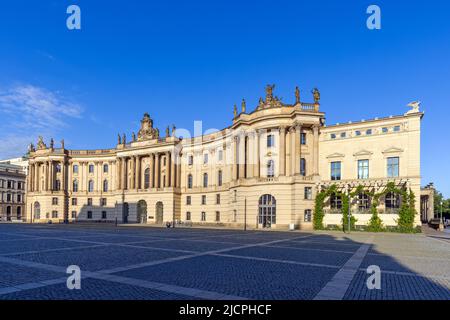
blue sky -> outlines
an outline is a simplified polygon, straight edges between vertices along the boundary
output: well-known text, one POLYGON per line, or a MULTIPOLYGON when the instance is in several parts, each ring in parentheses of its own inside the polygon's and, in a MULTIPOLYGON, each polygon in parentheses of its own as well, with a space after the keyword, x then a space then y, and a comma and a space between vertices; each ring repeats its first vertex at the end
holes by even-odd
POLYGON ((142 114, 148 111, 162 133, 166 126, 174 123, 180 128, 193 129, 194 120, 202 120, 204 128, 223 128, 231 123, 233 106, 245 98, 249 109, 255 107, 267 83, 276 83, 275 93, 287 102, 294 100, 294 87, 299 85, 303 101, 313 100, 309 91, 315 86, 321 90, 321 108, 326 112, 327 124, 401 114, 409 109, 405 105, 414 100, 420 100, 425 114, 422 124, 422 170, 423 184, 434 181, 438 189, 450 198, 450 175, 446 167, 450 155, 448 127, 450 116, 450 1, 299 1, 136 1, 18 1, 2 2, 0 16, 0 158, 22 155, 31 140, 35 143, 39 134, 58 141, 64 137, 67 149, 114 148, 118 133, 137 131, 142 114), (366 9, 372 3, 381 7, 382 29, 374 31, 366 28, 366 9), (71 31, 66 28, 66 9, 72 3, 81 7, 81 31, 71 31))

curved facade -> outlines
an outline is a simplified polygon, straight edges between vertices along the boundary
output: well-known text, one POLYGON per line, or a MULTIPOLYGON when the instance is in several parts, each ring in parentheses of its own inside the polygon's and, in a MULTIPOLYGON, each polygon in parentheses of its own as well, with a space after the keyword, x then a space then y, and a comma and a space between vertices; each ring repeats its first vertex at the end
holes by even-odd
MULTIPOLYGON (((346 189, 362 184, 369 188, 381 189, 390 181, 411 188, 419 199, 420 191, 420 122, 423 115, 416 106, 405 115, 330 126, 325 126, 325 115, 320 109, 320 93, 316 88, 313 92, 314 103, 301 102, 297 88, 293 105, 282 103, 273 93, 273 86, 267 86, 265 99, 261 99, 254 111, 247 112, 244 100, 239 113, 235 107, 233 120, 230 126, 218 132, 195 137, 180 137, 181 130, 167 129, 163 138, 148 114, 144 115, 138 132, 128 143, 125 136, 119 136, 116 148, 99 150, 68 150, 63 145, 56 149, 52 141, 48 147, 41 138, 36 147, 31 146, 29 166, 27 204, 27 218, 34 222, 73 220, 116 221, 126 223, 163 223, 174 220, 201 224, 217 224, 240 227, 246 224, 248 228, 289 228, 311 229, 315 194, 321 188, 334 184, 346 189)), ((330 203, 330 209, 325 216, 324 224, 338 224, 342 215, 334 214, 330 203)), ((380 214, 387 225, 395 224, 396 210, 380 214)), ((356 205, 354 215, 362 224, 371 217, 356 205)), ((416 201, 418 212, 421 201, 416 201)))

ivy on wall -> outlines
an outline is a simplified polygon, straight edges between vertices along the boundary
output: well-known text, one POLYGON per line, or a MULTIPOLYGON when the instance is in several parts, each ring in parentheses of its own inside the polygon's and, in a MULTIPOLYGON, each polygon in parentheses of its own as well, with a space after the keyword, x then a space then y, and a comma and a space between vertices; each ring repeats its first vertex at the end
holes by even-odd
MULTIPOLYGON (((377 208, 380 203, 380 198, 385 197, 387 193, 392 193, 400 195, 402 200, 398 218, 396 231, 409 233, 418 231, 413 227, 415 216, 417 212, 415 209, 415 195, 411 189, 397 188, 393 182, 389 182, 384 189, 384 190, 378 193, 366 190, 362 185, 357 186, 353 192, 350 192, 350 197, 353 198, 361 193, 368 195, 371 200, 371 205, 370 209, 371 213, 371 218, 367 225, 367 231, 376 232, 385 231, 386 229, 383 225, 381 218, 379 217, 377 208)), ((333 185, 317 194, 315 202, 315 209, 313 221, 314 229, 319 230, 325 229, 323 223, 325 200, 333 194, 340 195, 342 200, 342 226, 346 225, 348 220, 349 200, 348 196, 339 191, 336 185, 334 183, 333 185)), ((350 220, 351 230, 354 230, 357 219, 352 215, 350 220)))

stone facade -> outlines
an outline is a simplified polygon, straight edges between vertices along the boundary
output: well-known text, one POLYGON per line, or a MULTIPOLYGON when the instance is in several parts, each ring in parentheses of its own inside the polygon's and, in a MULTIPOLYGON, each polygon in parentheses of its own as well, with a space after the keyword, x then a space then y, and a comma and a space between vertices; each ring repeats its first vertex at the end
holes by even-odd
MULTIPOLYGON (((343 188, 353 188, 360 184, 375 190, 382 190, 390 180, 398 186, 411 188, 416 194, 417 213, 420 211, 420 123, 423 115, 416 105, 404 115, 330 126, 325 126, 325 115, 320 109, 320 93, 316 88, 313 92, 314 103, 300 102, 300 93, 296 88, 294 104, 285 104, 273 94, 274 86, 267 86, 265 95, 253 112, 246 112, 246 103, 242 101, 241 112, 234 108, 234 116, 230 126, 220 131, 193 137, 180 137, 181 130, 167 127, 165 137, 161 137, 148 113, 144 115, 139 132, 128 142, 125 135, 119 135, 116 148, 100 150, 66 150, 63 141, 60 148, 55 147, 52 140, 48 147, 40 137, 36 148, 30 147, 27 212, 32 222, 84 220, 150 223, 162 223, 176 220, 201 224, 218 224, 237 227, 260 228, 289 228, 311 229, 315 195, 322 188, 334 183, 343 188)), ((394 209, 384 212, 384 201, 380 206, 381 216, 386 225, 394 225, 397 215, 394 209)), ((342 216, 330 210, 324 217, 325 224, 338 224, 342 216)), ((354 212, 361 225, 371 217, 355 204, 354 212)), ((416 224, 421 224, 418 214, 416 224)))
POLYGON ((21 221, 26 218, 25 211, 25 193, 26 187, 25 185, 26 175, 22 168, 23 167, 4 163, 0 163, 0 221, 21 221))

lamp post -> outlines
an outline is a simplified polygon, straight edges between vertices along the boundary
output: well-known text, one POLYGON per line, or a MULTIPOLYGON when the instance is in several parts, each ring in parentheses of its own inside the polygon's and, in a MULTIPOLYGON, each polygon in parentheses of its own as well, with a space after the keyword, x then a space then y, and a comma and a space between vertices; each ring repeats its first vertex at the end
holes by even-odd
POLYGON ((441 197, 440 202, 440 217, 439 230, 442 231, 444 230, 444 228, 442 216, 442 210, 443 202, 441 197))
POLYGON ((351 197, 350 193, 351 187, 352 186, 348 185, 348 214, 347 212, 348 216, 348 233, 352 232, 351 231, 351 215, 350 217, 351 213, 351 197))

